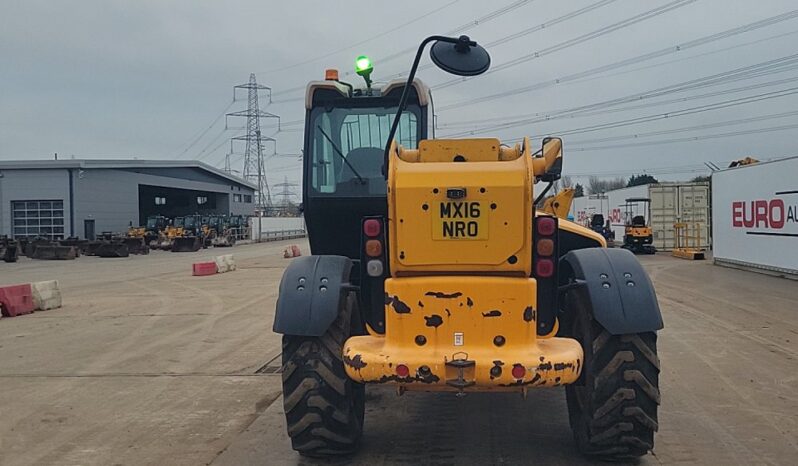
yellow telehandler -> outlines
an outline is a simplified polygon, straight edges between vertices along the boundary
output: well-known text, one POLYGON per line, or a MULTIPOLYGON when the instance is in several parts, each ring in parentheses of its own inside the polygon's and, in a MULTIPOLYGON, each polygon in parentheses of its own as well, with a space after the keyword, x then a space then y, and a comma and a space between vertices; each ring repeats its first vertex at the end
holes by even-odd
POLYGON ((607 249, 604 238, 587 228, 536 210, 535 183, 550 184, 559 179, 562 167, 562 140, 544 137, 537 151, 528 138, 510 147, 495 139, 428 139, 430 90, 414 77, 424 49, 431 42, 430 57, 439 68, 456 75, 473 76, 486 72, 491 62, 486 50, 467 37, 432 36, 422 41, 407 80, 392 81, 380 87, 372 87, 370 60, 359 56, 355 69, 367 82, 362 90, 338 80, 337 71, 328 69, 325 80, 310 82, 306 94, 303 203, 311 255, 294 259, 282 275, 273 330, 283 335, 283 399, 288 433, 295 451, 311 457, 354 453, 362 436, 366 384, 395 386, 398 394, 426 391, 463 395, 474 392, 514 392, 525 395, 533 389, 564 386, 576 447, 589 456, 612 460, 639 457, 653 448, 660 397, 656 333, 663 325, 652 283, 634 255, 624 249, 607 249))

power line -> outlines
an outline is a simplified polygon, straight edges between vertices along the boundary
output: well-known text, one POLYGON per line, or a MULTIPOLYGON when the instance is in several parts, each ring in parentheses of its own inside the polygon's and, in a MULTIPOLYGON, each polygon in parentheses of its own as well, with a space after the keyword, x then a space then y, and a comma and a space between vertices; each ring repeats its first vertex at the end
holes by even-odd
POLYGON ((410 20, 406 22, 367 38, 319 56, 289 65, 277 68, 264 72, 268 74, 292 69, 300 66, 318 61, 359 46, 379 38, 385 36, 436 13, 460 1, 461 0, 453 0, 447 3, 410 20))
MULTIPOLYGON (((443 35, 452 35, 461 33, 489 22, 515 10, 536 0, 517 0, 509 5, 493 10, 482 16, 474 19, 462 25, 448 31, 443 35)), ((417 44, 381 58, 378 62, 380 66, 413 52, 417 51, 417 44)), ((296 86, 296 87, 285 89, 274 93, 275 96, 291 93, 304 90, 306 86, 296 86)), ((280 103, 300 100, 303 98, 293 98, 278 100, 275 102, 280 103)), ((350 76, 354 73, 348 70, 343 76, 350 76)), ((399 74, 390 76, 402 76, 401 72, 399 74)), ((389 76, 380 79, 391 79, 389 76)))
POLYGON ((441 106, 436 111, 443 111, 472 105, 510 96, 516 97, 520 94, 595 75, 627 66, 639 63, 707 44, 772 25, 798 17, 798 10, 793 10, 788 12, 720 32, 644 54, 568 75, 522 87, 508 90, 481 97, 473 98, 463 101, 441 106))
MULTIPOLYGON (((555 25, 569 20, 614 2, 618 0, 601 0, 596 2, 535 26, 528 28, 487 43, 483 44, 485 48, 491 48, 530 34, 549 28, 555 25)), ((435 65, 428 63, 419 67, 418 71, 422 71, 433 67, 435 65)), ((391 79, 401 77, 404 73, 402 72, 387 76, 383 79, 391 79)))
POLYGON ((184 156, 191 148, 205 136, 212 127, 216 125, 220 119, 224 116, 227 111, 233 104, 236 100, 231 100, 228 104, 222 111, 219 115, 217 115, 208 127, 200 131, 196 137, 193 137, 192 141, 189 144, 176 158, 180 158, 184 156))
POLYGON ((564 172, 562 176, 577 177, 581 177, 596 176, 601 177, 618 176, 642 174, 658 175, 665 174, 692 173, 698 171, 707 171, 706 165, 701 164, 684 165, 665 167, 660 167, 640 169, 632 169, 617 171, 611 171, 597 172, 593 171, 580 173, 564 172))
POLYGON ((475 128, 471 130, 446 135, 449 137, 454 137, 477 134, 482 132, 513 128, 519 126, 546 121, 592 110, 600 109, 662 96, 675 93, 728 83, 742 79, 747 79, 785 71, 798 66, 798 53, 784 57, 734 69, 728 71, 658 88, 653 90, 575 107, 531 115, 527 117, 503 123, 475 128))
POLYGON ((667 130, 663 130, 608 137, 579 141, 569 141, 569 145, 580 145, 601 143, 644 138, 654 136, 658 136, 683 132, 696 131, 727 126, 732 126, 742 124, 781 118, 798 115, 798 111, 790 111, 753 117, 737 119, 699 125, 695 125, 667 130))
MULTIPOLYGON (((216 134, 218 135, 212 139, 194 158, 198 160, 200 160, 203 158, 203 154, 220 138, 224 135, 227 130, 223 129, 220 133, 216 134)), ((211 153, 220 147, 218 146, 211 151, 211 153)), ((223 143, 225 142, 227 141, 223 141, 223 143)))
MULTIPOLYGON (((746 91, 774 86, 782 84, 794 82, 797 78, 793 76, 787 78, 753 84, 722 90, 671 99, 625 106, 616 108, 602 108, 597 110, 585 112, 581 112, 563 116, 563 118, 585 117, 613 113, 625 112, 645 108, 662 106, 677 103, 682 103, 746 91)), ((438 125, 438 129, 443 129, 463 127, 469 127, 479 123, 501 123, 514 122, 520 119, 541 116, 540 112, 506 117, 488 118, 480 120, 458 121, 459 122, 438 125)), ((544 121, 548 121, 556 118, 549 118, 544 121)), ((780 73, 787 70, 779 70, 780 73)))
MULTIPOLYGON (((594 125, 568 130, 558 131, 558 136, 563 136, 579 134, 634 125, 644 123, 649 123, 655 121, 674 118, 721 109, 792 95, 798 94, 798 87, 793 87, 787 89, 736 99, 685 109, 664 113, 594 125)), ((519 141, 521 139, 511 139, 505 142, 510 143, 519 141)), ((530 138, 538 138, 543 137, 542 135, 535 135, 530 138)))
POLYGON ((569 151, 596 151, 600 150, 624 148, 648 146, 669 144, 687 142, 692 142, 711 139, 723 138, 746 135, 756 134, 793 129, 798 129, 798 124, 786 125, 756 129, 713 134, 698 136, 679 138, 668 139, 664 140, 635 143, 617 144, 613 145, 580 147, 570 147, 569 151))
MULTIPOLYGON (((551 46, 519 57, 494 67, 493 67, 482 75, 493 74, 542 57, 583 43, 616 31, 653 18, 693 3, 698 0, 676 0, 658 7, 644 12, 574 38, 551 46)), ((466 81, 470 78, 464 77, 452 79, 430 87, 434 90, 449 87, 466 81)))

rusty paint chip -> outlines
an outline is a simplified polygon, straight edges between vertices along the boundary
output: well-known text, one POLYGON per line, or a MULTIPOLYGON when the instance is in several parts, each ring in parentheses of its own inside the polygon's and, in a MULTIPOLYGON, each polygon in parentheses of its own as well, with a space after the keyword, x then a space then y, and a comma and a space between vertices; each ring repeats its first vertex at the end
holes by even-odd
POLYGON ((391 305, 395 312, 402 314, 406 314, 411 312, 410 307, 396 296, 391 297, 386 292, 386 296, 385 305, 391 305))
POLYGON ((467 302, 466 302, 469 307, 472 307, 474 303, 472 299, 469 297, 467 297, 467 302))
POLYGON ((568 362, 570 363, 555 363, 553 368, 557 371, 561 371, 566 369, 567 368, 573 368, 575 364, 568 362))
POLYGON ((425 293, 426 296, 431 296, 436 298, 445 299, 453 299, 462 296, 461 292, 450 293, 438 292, 437 292, 430 291, 425 293))
POLYGON ((531 321, 535 320, 535 310, 530 306, 528 306, 524 311, 523 315, 523 319, 527 322, 531 322, 531 321))
POLYGON ((426 322, 426 326, 430 327, 434 327, 436 328, 441 325, 442 325, 443 321, 442 317, 440 315, 434 314, 430 316, 424 316, 424 318, 426 322))
POLYGON ((357 370, 361 369, 368 364, 362 361, 362 355, 358 354, 351 358, 346 354, 343 359, 344 363, 357 370))
POLYGON ((499 317, 502 315, 501 311, 497 310, 492 310, 488 312, 483 312, 482 315, 484 317, 499 317))

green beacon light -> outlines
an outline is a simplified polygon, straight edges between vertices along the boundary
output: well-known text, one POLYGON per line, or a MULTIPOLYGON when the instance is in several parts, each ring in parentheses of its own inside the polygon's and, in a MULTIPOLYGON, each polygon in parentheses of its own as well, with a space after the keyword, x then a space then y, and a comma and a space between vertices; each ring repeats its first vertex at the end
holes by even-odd
POLYGON ((373 70, 372 64, 369 58, 365 54, 357 57, 355 61, 355 70, 358 75, 363 77, 365 81, 368 88, 370 88, 372 82, 370 76, 373 70))

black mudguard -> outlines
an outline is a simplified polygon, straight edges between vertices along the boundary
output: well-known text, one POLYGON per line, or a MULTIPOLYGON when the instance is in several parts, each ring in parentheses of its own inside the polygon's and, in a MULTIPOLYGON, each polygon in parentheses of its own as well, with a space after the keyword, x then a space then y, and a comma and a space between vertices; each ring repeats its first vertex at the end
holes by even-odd
POLYGON ((656 331, 663 328, 663 322, 653 285, 640 263, 630 251, 623 249, 589 248, 571 251, 562 257, 560 263, 560 277, 571 280, 561 283, 562 287, 581 287, 588 295, 593 316, 606 330, 615 335, 656 331))
POLYGON ((311 255, 294 259, 284 273, 280 285, 273 330, 277 333, 300 336, 322 336, 335 320, 346 296, 352 289, 350 282, 350 275, 353 264, 349 257, 328 255, 311 255))

